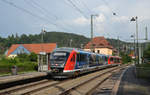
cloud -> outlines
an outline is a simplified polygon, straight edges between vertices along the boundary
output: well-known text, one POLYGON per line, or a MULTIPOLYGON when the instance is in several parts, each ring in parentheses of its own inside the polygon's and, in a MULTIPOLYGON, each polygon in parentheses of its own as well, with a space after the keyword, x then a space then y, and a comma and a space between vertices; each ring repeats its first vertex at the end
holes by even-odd
POLYGON ((90 20, 85 18, 86 17, 80 17, 72 21, 76 24, 81 25, 86 25, 90 23, 90 20))
POLYGON ((130 21, 130 18, 127 16, 115 16, 117 17, 113 17, 110 19, 114 22, 125 22, 123 23, 130 21))
POLYGON ((96 21, 100 23, 105 21, 106 18, 105 18, 104 14, 99 14, 97 18, 96 16, 96 21))
POLYGON ((106 5, 101 5, 97 7, 92 10, 97 13, 97 12, 100 13, 108 14, 111 13, 110 7, 109 9, 106 5))

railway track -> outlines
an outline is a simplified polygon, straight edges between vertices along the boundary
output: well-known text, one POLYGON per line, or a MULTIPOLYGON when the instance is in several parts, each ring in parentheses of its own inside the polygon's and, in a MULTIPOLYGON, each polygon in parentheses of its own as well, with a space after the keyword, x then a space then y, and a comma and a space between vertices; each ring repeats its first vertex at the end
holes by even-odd
POLYGON ((58 84, 64 82, 62 81, 58 81, 45 79, 40 81, 30 83, 17 86, 12 87, 7 89, 4 89, 0 91, 0 95, 28 95, 33 93, 37 91, 43 90, 44 89, 58 84))
POLYGON ((48 88, 45 89, 45 90, 34 93, 32 94, 35 95, 90 95, 94 88, 95 89, 98 85, 102 85, 101 84, 112 76, 112 73, 119 71, 121 69, 125 68, 126 66, 124 65, 122 66, 110 68, 95 72, 96 73, 92 73, 84 76, 79 77, 75 79, 70 80, 63 83, 61 83, 52 87, 48 88))
POLYGON ((73 95, 91 95, 96 88, 107 80, 113 75, 111 74, 117 71, 118 71, 124 67, 120 67, 118 68, 113 68, 107 71, 101 72, 103 73, 98 74, 95 76, 86 80, 79 84, 70 88, 71 89, 68 89, 65 91, 59 93, 59 95, 64 95, 68 94, 73 95))
POLYGON ((67 94, 74 95, 90 95, 95 88, 99 85, 100 85, 105 81, 111 77, 113 72, 119 71, 121 69, 126 67, 124 65, 122 66, 104 69, 102 70, 79 77, 78 77, 74 79, 68 79, 60 81, 50 80, 47 79, 31 83, 26 84, 13 87, 6 89, 4 89, 0 91, 0 95, 69 95, 67 94))

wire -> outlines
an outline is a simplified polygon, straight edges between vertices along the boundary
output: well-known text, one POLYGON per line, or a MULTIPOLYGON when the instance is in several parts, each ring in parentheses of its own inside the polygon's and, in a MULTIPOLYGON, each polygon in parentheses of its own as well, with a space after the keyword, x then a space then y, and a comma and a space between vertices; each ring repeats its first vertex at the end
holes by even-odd
POLYGON ((77 7, 71 0, 67 0, 76 10, 86 18, 88 19, 88 18, 85 14, 84 16, 84 12, 81 11, 83 10, 79 10, 81 9, 77 7))
POLYGON ((55 26, 64 30, 67 30, 68 32, 68 30, 60 26, 59 26, 56 24, 50 21, 48 20, 50 19, 46 19, 39 16, 21 7, 17 5, 12 2, 5 0, 1 0, 1 1, 10 5, 22 11, 23 12, 24 12, 30 15, 35 17, 44 21, 46 21, 55 26))
POLYGON ((113 15, 117 15, 109 5, 109 4, 106 0, 102 0, 105 4, 111 11, 113 15))
POLYGON ((40 4, 39 4, 35 1, 34 0, 30 0, 30 1, 42 10, 45 11, 45 12, 51 14, 57 21, 58 17, 57 16, 51 13, 46 9, 40 6, 40 4))
MULTIPOLYGON (((48 14, 47 15, 48 16, 49 16, 48 13, 52 16, 50 17, 53 17, 57 20, 59 20, 59 17, 53 14, 45 8, 41 6, 40 7, 40 3, 39 5, 36 1, 32 0, 30 1, 35 5, 36 5, 37 8, 35 9, 40 8, 41 11, 48 14)), ((61 22, 63 21, 60 22, 61 26, 64 25, 68 26, 69 27, 69 31, 71 27, 71 30, 73 30, 70 25, 65 22, 61 22)), ((45 16, 46 16, 46 15, 45 15, 45 16)))
MULTIPOLYGON (((30 3, 32 0, 29 2, 28 0, 24 0, 24 2, 28 4, 34 8, 37 9, 36 5, 35 7, 32 3, 30 3)), ((41 13, 43 13, 43 11, 41 10, 37 10, 41 13)))
POLYGON ((75 0, 77 1, 83 5, 88 11, 91 15, 92 12, 89 8, 84 1, 80 0, 75 0))

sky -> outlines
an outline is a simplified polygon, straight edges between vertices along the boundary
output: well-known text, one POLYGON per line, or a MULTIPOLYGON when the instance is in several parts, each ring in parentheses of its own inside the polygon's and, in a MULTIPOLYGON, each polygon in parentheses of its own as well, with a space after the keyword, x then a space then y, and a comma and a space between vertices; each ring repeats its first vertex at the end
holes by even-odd
POLYGON ((117 39, 117 37, 124 41, 132 41, 131 35, 135 34, 136 32, 136 24, 134 21, 130 21, 131 18, 136 16, 139 18, 137 19, 138 25, 138 34, 140 39, 146 38, 145 37, 145 28, 147 25, 148 31, 148 37, 150 37, 149 29, 150 27, 150 10, 149 12, 150 6, 150 0, 0 0, 0 37, 7 37, 12 34, 16 35, 16 34, 20 35, 25 34, 27 35, 32 34, 39 34, 43 28, 47 31, 55 31, 62 32, 73 33, 86 36, 86 37, 90 37, 91 30, 90 27, 91 15, 99 15, 93 17, 94 37, 99 36, 103 36, 107 38, 112 38, 117 39), (113 13, 117 13, 114 16, 113 13))

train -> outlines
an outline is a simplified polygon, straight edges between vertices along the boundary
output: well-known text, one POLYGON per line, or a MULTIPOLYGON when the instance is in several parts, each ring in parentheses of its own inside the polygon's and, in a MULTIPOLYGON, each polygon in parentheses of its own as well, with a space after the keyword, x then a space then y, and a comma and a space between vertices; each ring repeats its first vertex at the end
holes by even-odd
POLYGON ((108 67, 113 65, 117 65, 121 64, 121 57, 117 56, 110 56, 102 54, 100 54, 89 52, 82 50, 71 48, 57 48, 51 53, 50 60, 50 64, 47 66, 50 68, 50 72, 48 72, 48 74, 55 78, 61 78, 76 77, 81 74, 97 70, 99 69, 108 67))

